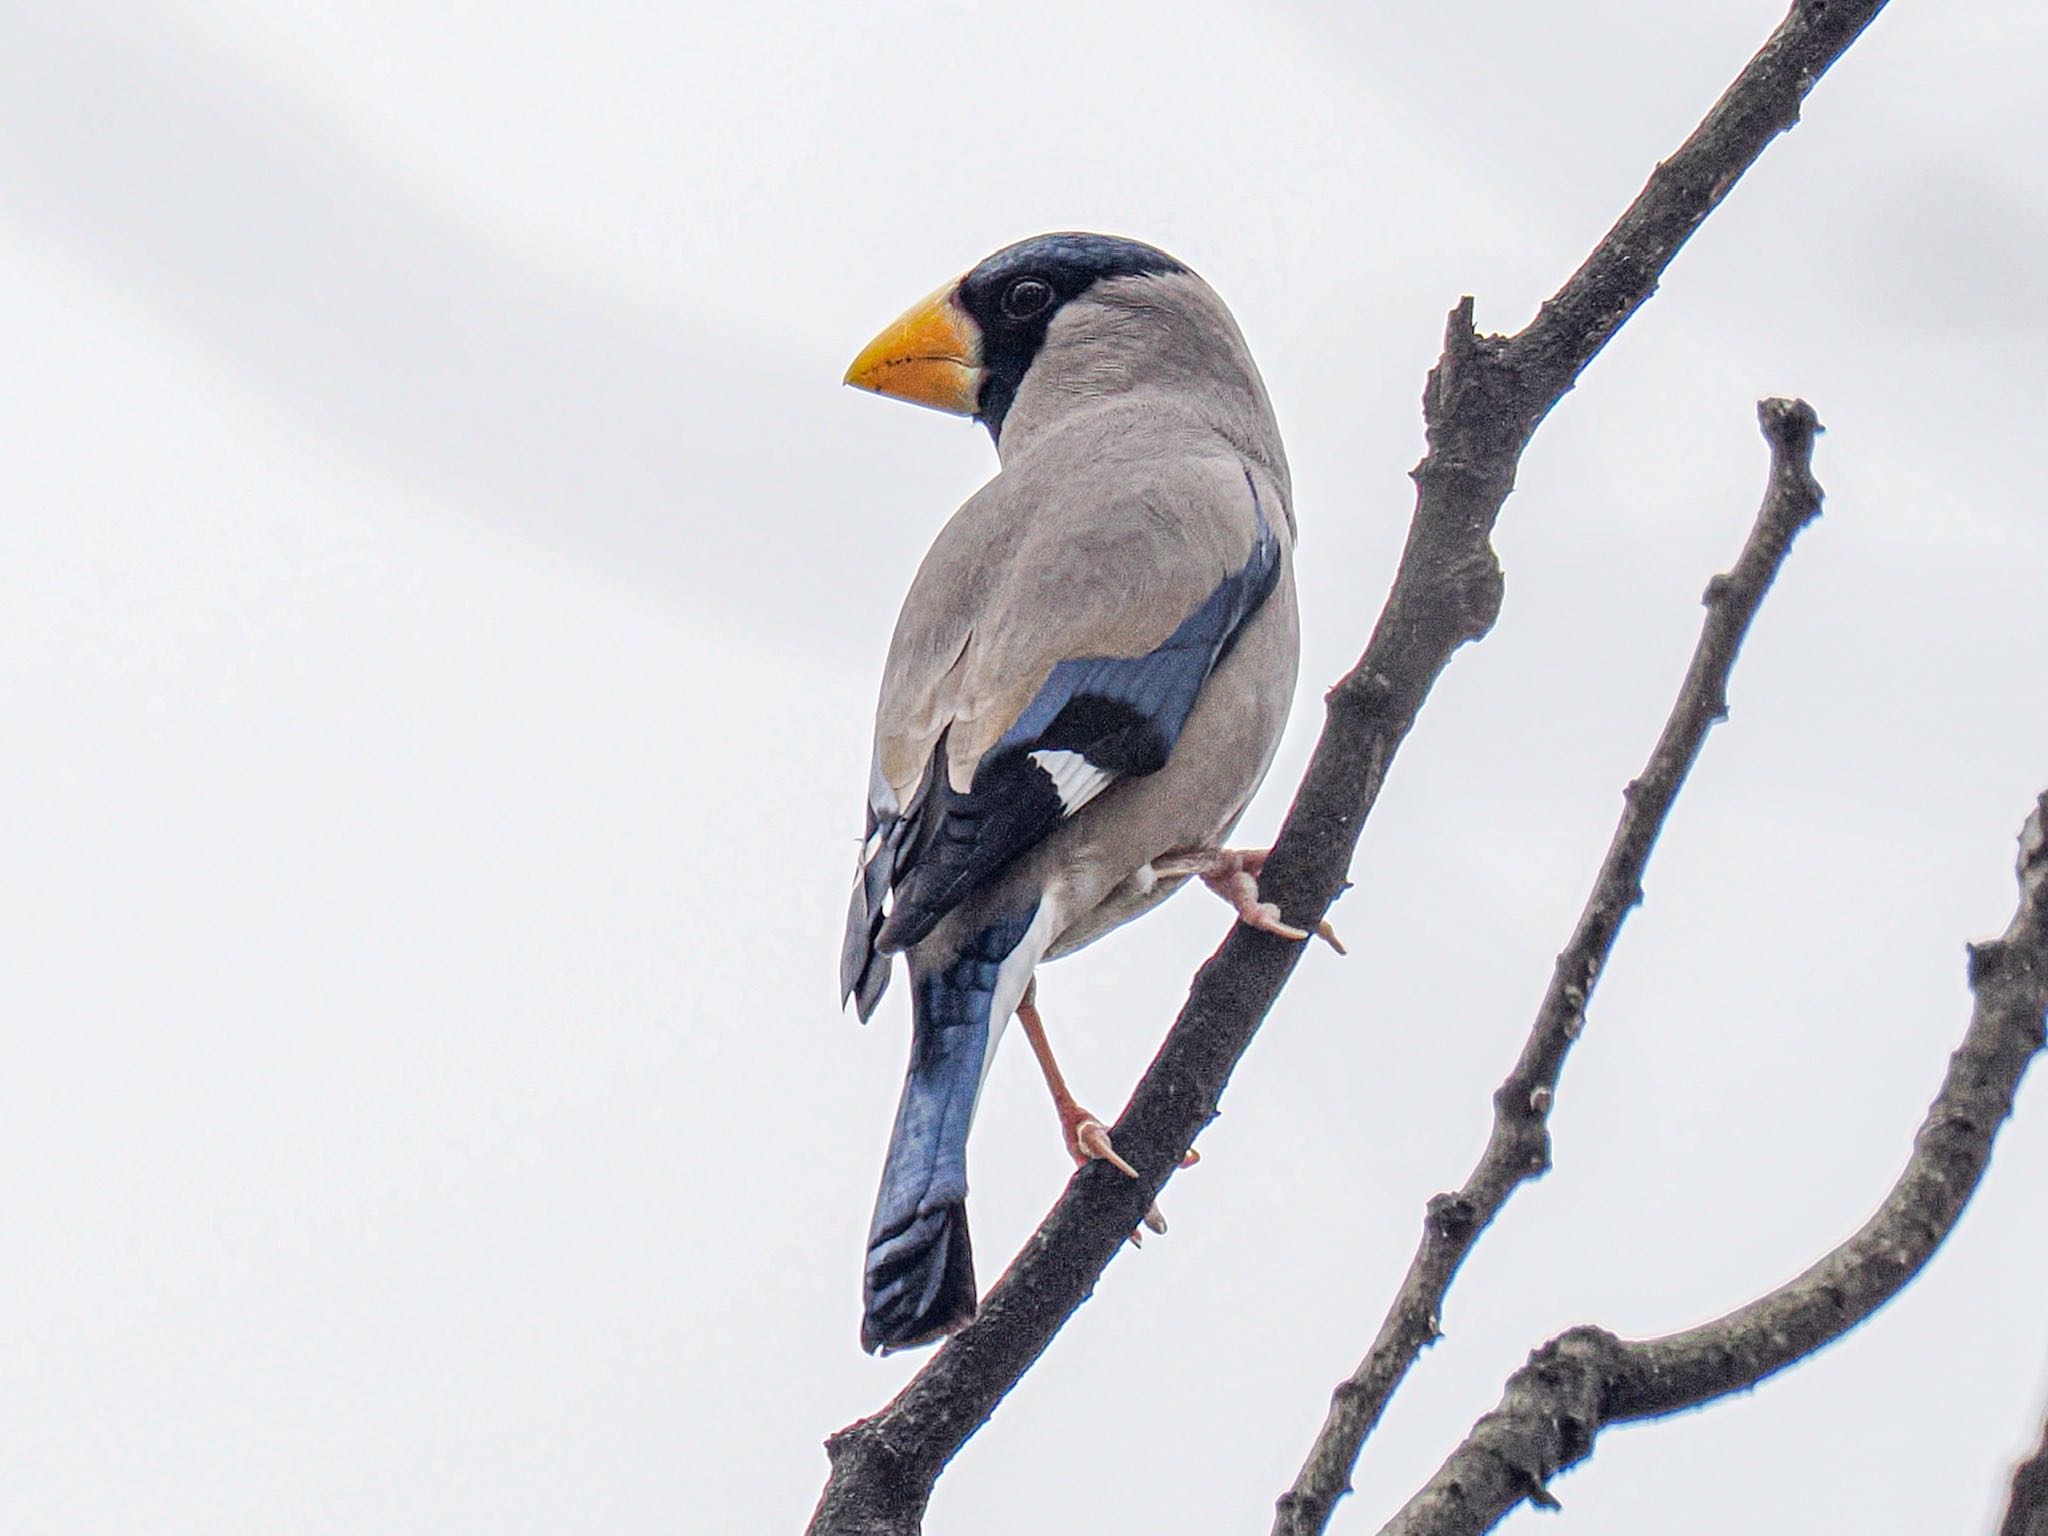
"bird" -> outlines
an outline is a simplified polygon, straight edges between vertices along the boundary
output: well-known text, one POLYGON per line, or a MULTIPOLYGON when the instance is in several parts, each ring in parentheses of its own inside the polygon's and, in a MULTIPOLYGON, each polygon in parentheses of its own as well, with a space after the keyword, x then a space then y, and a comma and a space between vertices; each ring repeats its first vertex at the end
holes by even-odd
POLYGON ((1220 298, 1189 266, 1151 245, 1118 236, 1062 231, 1009 244, 907 311, 855 357, 846 384, 980 421, 994 441, 1000 468, 944 525, 908 588, 888 651, 877 704, 865 827, 841 955, 841 995, 868 1021, 903 954, 912 998, 912 1047, 866 1246, 861 1345, 873 1353, 938 1341, 971 1322, 978 1304, 966 1209, 966 1141, 981 1086, 1008 1017, 1017 1015, 1038 1057, 1075 1162, 1101 1157, 1135 1177, 1099 1120, 1078 1105, 1057 1068, 1036 1003, 1036 969, 1154 907, 1191 878, 1204 879, 1252 926, 1299 943, 1309 938, 1257 892, 1264 852, 1222 846, 1270 767, 1293 701, 1299 654, 1291 480, 1272 405, 1240 330, 1220 298))

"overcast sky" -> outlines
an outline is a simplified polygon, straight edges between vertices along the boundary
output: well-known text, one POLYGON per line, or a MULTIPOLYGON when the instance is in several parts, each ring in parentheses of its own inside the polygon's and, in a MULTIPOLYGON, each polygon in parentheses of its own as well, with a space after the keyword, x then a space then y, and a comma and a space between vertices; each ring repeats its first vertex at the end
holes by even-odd
MULTIPOLYGON (((862 1242, 907 1046, 903 990, 863 1029, 832 993, 879 666, 901 592, 936 527, 994 465, 980 429, 840 389, 852 353, 904 305, 1014 237, 1076 226, 1145 237, 1200 269, 1234 307, 1272 388, 1296 473, 1306 657, 1293 728, 1239 841, 1271 836, 1319 725, 1318 695, 1363 646, 1409 515, 1422 379, 1461 292, 1492 329, 1524 324, 1777 21, 1780 2, 1385 5, 532 4, 522 0, 169 0, 94 7, 0 0, 0 897, 0 1531, 40 1533, 744 1533, 799 1529, 822 1483, 822 1436, 883 1402, 924 1356, 869 1360, 856 1348, 862 1242)), ((1785 1280, 1858 1225, 1890 1185, 1967 1016, 1962 944, 2007 922, 2014 832, 2048 775, 2048 519, 2039 466, 2048 387, 2048 15, 2029 0, 1896 5, 1852 51, 1535 440, 1500 528, 1508 601, 1496 633, 1455 660, 1395 766, 1336 918, 1353 954, 1309 953, 1165 1205, 1173 1232, 1117 1260, 1092 1301, 939 1485, 932 1532, 1260 1531, 1407 1264, 1426 1197, 1459 1181, 1697 633, 1700 589, 1737 551, 1762 489, 1759 395, 1804 394, 1829 426, 1816 464, 1830 499, 1767 605, 1561 1088, 1554 1174, 1523 1192, 1460 1279, 1445 1324, 1366 1454, 1333 1529, 1368 1533, 1426 1477, 1535 1343, 1577 1321, 1643 1334, 1694 1324, 1785 1280)), ((1609 1437, 1515 1532, 1985 1531, 2048 1399, 2048 1084, 2035 1075, 1964 1225, 1921 1281, 1847 1342, 1735 1403, 1609 1437)), ((1041 977, 1042 1004, 1083 1102, 1114 1116, 1228 917, 1197 891, 1041 977)), ((1013 1039, 994 1069, 970 1155, 976 1247, 992 1280, 1070 1171, 1028 1052, 1013 1039)))

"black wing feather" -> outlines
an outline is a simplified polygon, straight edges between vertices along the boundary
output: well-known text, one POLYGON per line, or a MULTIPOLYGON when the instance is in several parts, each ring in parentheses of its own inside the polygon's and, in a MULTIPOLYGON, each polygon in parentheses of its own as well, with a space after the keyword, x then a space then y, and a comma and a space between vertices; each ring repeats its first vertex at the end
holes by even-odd
POLYGON ((954 790, 944 771, 945 737, 940 736, 918 792, 899 815, 869 806, 869 843, 850 907, 841 973, 842 987, 866 1020, 888 984, 888 956, 921 940, 966 896, 1043 838, 1084 803, 1066 804, 1053 773, 1037 754, 1073 753, 1112 778, 1148 775, 1166 764, 1204 683, 1275 586, 1281 570, 1280 547, 1253 484, 1256 530, 1251 554, 1156 650, 1136 658, 1086 657, 1060 662, 1002 740, 981 760, 968 791, 954 790))

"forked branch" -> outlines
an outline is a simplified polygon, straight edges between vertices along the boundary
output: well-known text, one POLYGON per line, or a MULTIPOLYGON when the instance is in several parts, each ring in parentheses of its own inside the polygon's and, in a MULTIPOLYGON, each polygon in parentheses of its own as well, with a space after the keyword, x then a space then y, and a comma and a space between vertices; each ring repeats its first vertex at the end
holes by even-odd
POLYGON ((1619 1423, 1660 1417, 1743 1390, 1827 1346, 1874 1313, 1922 1270, 1956 1224, 1982 1176, 2027 1067, 2044 1048, 2044 1019, 2048 1019, 2048 793, 2043 793, 2020 833, 2017 912, 2001 938, 1969 947, 1972 1019, 1920 1130, 1904 1171, 1878 1210, 1858 1232, 1788 1284, 1708 1324, 1658 1339, 1628 1342, 1596 1327, 1575 1328, 1545 1344, 1509 1379, 1500 1406, 1481 1419, 1425 1487, 1383 1528, 1382 1536, 1479 1536, 1524 1500, 1554 1507, 1548 1485, 1557 1473, 1586 1459, 1600 1430, 1619 1423))
POLYGON ((1587 1005, 1628 913, 1642 898, 1641 880, 1659 833, 1712 726, 1727 716, 1727 683, 1744 636, 1800 530, 1818 514, 1822 495, 1809 467, 1818 421, 1804 401, 1767 399, 1757 409, 1771 452, 1770 477, 1760 510, 1735 566, 1705 589, 1706 621, 1676 702, 1642 774, 1627 787, 1622 815, 1571 939, 1558 958, 1530 1034, 1513 1069, 1494 1095, 1494 1120, 1488 1143, 1461 1189, 1430 1201, 1419 1247, 1371 1347, 1354 1372, 1333 1392, 1330 1410, 1294 1485, 1277 1503, 1274 1536, 1310 1536, 1324 1529, 1369 1435, 1419 1354, 1438 1337, 1444 1299, 1466 1256, 1519 1186, 1550 1168, 1549 1116, 1566 1057, 1583 1028, 1587 1005))

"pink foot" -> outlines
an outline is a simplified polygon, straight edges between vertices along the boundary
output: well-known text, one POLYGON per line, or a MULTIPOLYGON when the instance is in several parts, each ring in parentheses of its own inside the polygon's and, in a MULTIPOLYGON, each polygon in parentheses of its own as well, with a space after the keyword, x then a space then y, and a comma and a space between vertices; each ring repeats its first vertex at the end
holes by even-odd
MULTIPOLYGON (((1162 877, 1197 875, 1213 891, 1231 904, 1243 924, 1294 942, 1304 942, 1312 935, 1306 930, 1284 923, 1277 904, 1261 899, 1257 881, 1271 850, 1237 850, 1216 848, 1171 855, 1153 862, 1154 871, 1162 877)), ((1348 953, 1328 920, 1321 920, 1314 932, 1340 954, 1348 953)))
MULTIPOLYGON (((1106 1125, 1075 1101, 1053 1056, 1041 1014, 1036 1007, 1034 979, 1017 1006, 1017 1016, 1038 1059, 1058 1116, 1066 1149, 1078 1166, 1094 1160, 1105 1161, 1134 1180, 1139 1172, 1115 1149, 1106 1125)), ((1154 1202, 1143 1216, 1144 1225, 1157 1234, 1167 1231, 1165 1220, 1154 1202)), ((1181 1165, 1189 1168, 1199 1160, 1199 1154, 1190 1148, 1181 1165)), ((1141 1245, 1142 1239, 1134 1230, 1131 1241, 1141 1245)))
MULTIPOLYGON (((1078 1166, 1093 1160, 1103 1160, 1133 1179, 1138 1177, 1137 1170, 1117 1152, 1110 1138, 1108 1130, 1100 1121, 1077 1105, 1069 1105, 1061 1109, 1062 1128, 1068 1151, 1078 1166)), ((1166 1222, 1155 1201, 1143 1216, 1144 1226, 1158 1235, 1167 1232, 1166 1222)), ((1200 1157, 1192 1148, 1181 1166, 1192 1166, 1200 1157)), ((1131 1240, 1142 1247, 1142 1238, 1134 1230, 1131 1240)))
POLYGON ((1068 1151, 1078 1165, 1097 1159, 1107 1162, 1133 1179, 1138 1177, 1137 1170, 1117 1152, 1104 1125, 1090 1113, 1076 1105, 1062 1107, 1062 1129, 1068 1151))

